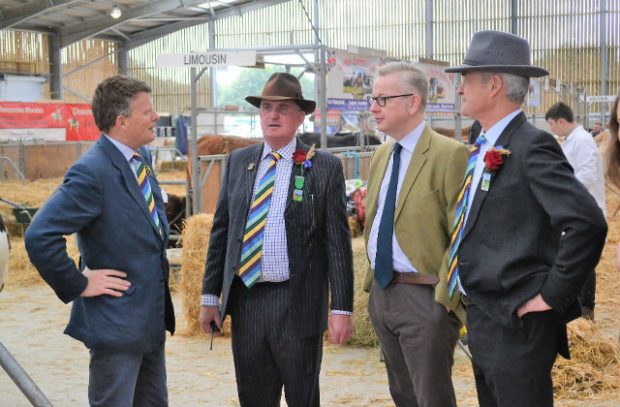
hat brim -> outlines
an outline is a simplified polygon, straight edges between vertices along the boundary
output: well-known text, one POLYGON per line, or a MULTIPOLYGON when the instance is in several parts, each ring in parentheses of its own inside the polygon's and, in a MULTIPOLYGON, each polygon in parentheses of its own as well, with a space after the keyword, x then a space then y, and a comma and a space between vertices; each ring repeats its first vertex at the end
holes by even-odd
POLYGON ((248 96, 244 99, 248 102, 259 109, 261 100, 278 101, 290 100, 296 102, 305 113, 306 115, 314 112, 316 108, 316 102, 311 100, 293 98, 289 97, 273 96, 248 96))
POLYGON ((465 64, 458 66, 444 69, 445 72, 450 73, 460 73, 472 71, 488 71, 493 72, 506 73, 528 77, 540 77, 549 75, 548 71, 542 68, 528 65, 470 65, 465 64))

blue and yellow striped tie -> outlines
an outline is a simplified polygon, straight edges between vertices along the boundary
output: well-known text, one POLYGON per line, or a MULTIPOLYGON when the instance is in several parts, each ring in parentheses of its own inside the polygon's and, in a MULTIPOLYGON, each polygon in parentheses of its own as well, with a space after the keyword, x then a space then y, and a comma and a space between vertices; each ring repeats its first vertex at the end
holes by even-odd
POLYGON ((134 153, 133 158, 136 162, 136 174, 138 183, 146 202, 148 210, 156 225, 161 235, 163 235, 163 231, 161 226, 159 217, 156 209, 153 195, 150 183, 147 176, 146 166, 142 158, 138 153, 134 153))
POLYGON ((454 296, 459 278, 458 261, 457 253, 462 237, 470 192, 473 175, 478 155, 480 150, 480 146, 486 142, 485 134, 480 134, 470 152, 462 188, 458 198, 452 234, 451 236, 449 258, 449 270, 447 278, 448 284, 448 291, 451 298, 454 296))
POLYGON ((275 181, 277 159, 278 161, 282 156, 276 152, 271 152, 268 157, 271 159, 266 172, 261 179, 256 189, 254 198, 251 205, 244 233, 240 265, 239 274, 245 285, 250 288, 257 282, 261 275, 261 264, 264 229, 266 222, 275 181))

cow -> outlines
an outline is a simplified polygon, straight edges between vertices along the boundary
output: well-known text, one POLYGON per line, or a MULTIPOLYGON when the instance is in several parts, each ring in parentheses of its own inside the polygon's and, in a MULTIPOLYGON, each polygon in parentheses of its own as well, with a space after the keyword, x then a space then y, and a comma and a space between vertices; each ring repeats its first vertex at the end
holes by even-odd
MULTIPOLYGON (((360 146, 360 140, 359 133, 352 134, 342 134, 334 136, 327 136, 327 148, 347 147, 354 146, 360 146)), ((320 148, 320 133, 312 132, 307 133, 303 133, 297 136, 299 140, 309 146, 314 145, 320 148)), ((371 135, 364 135, 364 145, 379 145, 383 142, 378 137, 371 135)))
MULTIPOLYGON (((433 130, 447 137, 455 139, 455 132, 456 132, 454 128, 432 127, 433 130)), ((468 126, 461 129, 461 137, 459 141, 465 142, 466 143, 470 143, 472 128, 472 126, 468 126)), ((476 136, 477 138, 477 133, 476 136)), ((475 142, 475 137, 474 140, 475 142)))
MULTIPOLYGON (((197 142, 197 148, 198 156, 202 156, 224 154, 229 154, 231 151, 251 145, 261 143, 264 139, 253 139, 234 136, 211 135, 207 134, 200 137, 197 142)), ((192 162, 190 154, 191 150, 188 153, 187 177, 191 184, 192 177, 192 162)))
POLYGON ((4 287, 8 277, 8 270, 9 248, 10 248, 9 241, 8 232, 3 221, 2 217, 0 215, 0 293, 4 287))
MULTIPOLYGON (((186 196, 179 196, 172 194, 168 194, 167 198, 168 198, 167 202, 165 203, 166 215, 169 225, 171 234, 181 235, 183 228, 184 221, 186 218, 186 196)), ((169 242, 169 247, 174 247, 175 242, 169 242)))

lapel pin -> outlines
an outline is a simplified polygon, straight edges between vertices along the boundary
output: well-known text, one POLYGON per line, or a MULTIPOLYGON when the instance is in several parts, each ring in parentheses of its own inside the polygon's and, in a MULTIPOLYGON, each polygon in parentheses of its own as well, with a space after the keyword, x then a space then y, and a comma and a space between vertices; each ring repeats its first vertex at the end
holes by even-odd
POLYGON ((253 163, 249 163, 248 168, 247 166, 247 171, 251 171, 254 170, 255 164, 253 163))

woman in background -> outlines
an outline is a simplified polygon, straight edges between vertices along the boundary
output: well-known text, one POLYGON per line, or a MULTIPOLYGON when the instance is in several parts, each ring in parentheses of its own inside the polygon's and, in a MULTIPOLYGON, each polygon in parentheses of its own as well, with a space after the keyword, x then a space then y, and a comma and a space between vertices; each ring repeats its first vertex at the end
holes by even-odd
MULTIPOLYGON (((606 166, 606 175, 609 181, 616 189, 620 190, 620 148, 619 129, 620 107, 620 93, 615 99, 610 114, 610 120, 608 125, 609 135, 606 141, 606 147, 603 155, 606 166)), ((620 242, 616 248, 616 268, 620 273, 620 242)))

